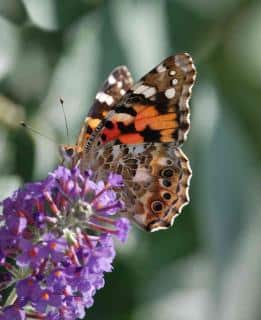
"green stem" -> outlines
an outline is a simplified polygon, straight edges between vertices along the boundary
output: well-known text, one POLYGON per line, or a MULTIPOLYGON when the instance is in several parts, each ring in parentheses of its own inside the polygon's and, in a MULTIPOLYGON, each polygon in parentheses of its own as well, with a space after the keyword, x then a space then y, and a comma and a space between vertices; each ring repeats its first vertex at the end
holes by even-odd
POLYGON ((17 298, 16 289, 14 288, 9 295, 4 305, 4 307, 6 307, 14 304, 14 303, 17 298))

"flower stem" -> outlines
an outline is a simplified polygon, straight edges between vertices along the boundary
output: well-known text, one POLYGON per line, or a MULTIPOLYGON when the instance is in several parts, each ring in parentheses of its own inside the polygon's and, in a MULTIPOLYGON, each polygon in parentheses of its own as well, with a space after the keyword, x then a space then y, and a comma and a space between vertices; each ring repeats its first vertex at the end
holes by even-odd
POLYGON ((2 307, 4 307, 8 306, 13 305, 17 298, 16 290, 17 289, 13 288, 5 302, 4 306, 2 307))

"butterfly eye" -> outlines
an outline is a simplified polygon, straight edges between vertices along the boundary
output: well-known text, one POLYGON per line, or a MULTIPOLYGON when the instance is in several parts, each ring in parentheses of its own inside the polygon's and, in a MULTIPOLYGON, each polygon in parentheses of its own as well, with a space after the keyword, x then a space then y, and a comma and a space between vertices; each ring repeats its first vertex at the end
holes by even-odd
POLYGON ((154 213, 156 213, 161 212, 163 208, 163 204, 162 202, 157 200, 158 201, 153 201, 151 204, 151 208, 154 213))
POLYGON ((67 156, 71 157, 74 153, 74 152, 73 148, 67 148, 69 149, 65 149, 67 150, 65 151, 67 156))
POLYGON ((172 168, 166 168, 160 171, 162 172, 160 173, 163 178, 169 178, 173 176, 174 172, 172 168))

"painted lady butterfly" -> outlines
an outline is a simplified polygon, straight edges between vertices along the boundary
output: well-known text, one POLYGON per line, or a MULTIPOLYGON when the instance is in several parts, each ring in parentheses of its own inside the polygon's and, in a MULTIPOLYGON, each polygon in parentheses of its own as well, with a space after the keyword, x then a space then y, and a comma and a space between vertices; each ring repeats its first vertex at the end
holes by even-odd
POLYGON ((114 69, 98 93, 82 128, 75 146, 62 145, 61 150, 64 161, 68 165, 79 163, 81 170, 92 168, 98 179, 102 179, 110 172, 116 172, 123 176, 125 186, 123 190, 119 191, 119 196, 124 200, 128 212, 126 214, 140 226, 149 232, 167 228, 173 224, 175 218, 189 201, 188 189, 192 172, 187 158, 180 148, 187 136, 190 126, 190 116, 189 103, 191 92, 196 76, 196 71, 192 59, 189 54, 184 53, 174 56, 170 56, 134 84, 128 69, 124 65, 114 69))

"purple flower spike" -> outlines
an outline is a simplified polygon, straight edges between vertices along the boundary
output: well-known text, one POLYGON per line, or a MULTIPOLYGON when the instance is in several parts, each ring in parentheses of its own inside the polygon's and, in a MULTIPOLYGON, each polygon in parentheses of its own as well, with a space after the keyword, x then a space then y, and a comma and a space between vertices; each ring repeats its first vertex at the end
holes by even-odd
POLYGON ((21 320, 29 318, 53 320, 82 319, 85 315, 85 310, 93 305, 95 293, 105 285, 104 273, 112 271, 112 263, 115 257, 114 236, 123 242, 126 241, 130 226, 128 219, 116 215, 125 206, 118 198, 113 188, 117 189, 122 187, 122 177, 115 174, 110 174, 107 181, 95 182, 91 180, 92 172, 88 171, 82 174, 78 168, 69 169, 60 166, 41 182, 27 184, 2 202, 3 211, 2 224, 0 230, 0 264, 5 270, 0 280, 2 289, 10 287, 12 298, 9 305, 0 309, 0 320, 14 319, 21 320))

